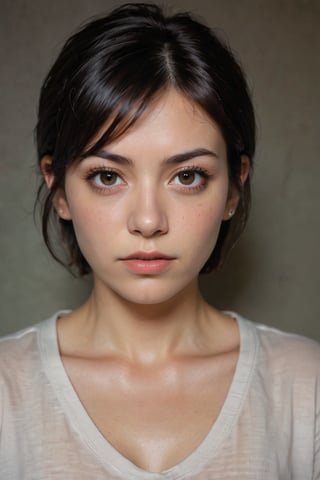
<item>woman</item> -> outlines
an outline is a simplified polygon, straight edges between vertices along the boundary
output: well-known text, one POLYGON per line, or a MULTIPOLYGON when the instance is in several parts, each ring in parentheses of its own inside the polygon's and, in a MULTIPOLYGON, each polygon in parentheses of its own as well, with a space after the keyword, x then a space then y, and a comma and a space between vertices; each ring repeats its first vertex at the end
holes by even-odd
POLYGON ((220 266, 245 225, 250 199, 250 174, 255 143, 254 113, 243 73, 230 51, 209 29, 186 14, 167 17, 154 5, 128 4, 87 25, 69 39, 49 73, 41 91, 37 129, 38 156, 44 182, 39 195, 43 202, 43 234, 48 247, 57 260, 57 238, 50 229, 59 231, 69 257, 64 261, 84 274, 93 272, 94 288, 86 303, 73 312, 61 311, 48 320, 1 340, 1 435, 0 466, 1 478, 12 479, 235 479, 320 479, 319 396, 320 348, 316 342, 254 324, 233 313, 219 312, 204 301, 198 289, 198 275, 220 266))

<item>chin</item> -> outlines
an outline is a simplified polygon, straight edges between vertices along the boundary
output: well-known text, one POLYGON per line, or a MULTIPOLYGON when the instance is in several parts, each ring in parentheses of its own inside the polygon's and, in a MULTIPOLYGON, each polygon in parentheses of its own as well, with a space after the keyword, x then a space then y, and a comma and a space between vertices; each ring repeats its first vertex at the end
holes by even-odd
POLYGON ((164 291, 154 291, 146 289, 143 291, 135 292, 131 291, 126 294, 126 292, 117 292, 118 296, 124 300, 133 304, 140 305, 158 305, 166 303, 170 301, 175 298, 175 296, 180 292, 173 292, 172 290, 164 291))
POLYGON ((168 281, 168 279, 152 278, 148 278, 142 279, 138 282, 133 282, 124 283, 120 286, 110 285, 109 283, 108 287, 118 298, 130 303, 138 305, 158 305, 167 303, 182 295, 185 290, 187 296, 190 292, 189 287, 193 280, 187 283, 186 282, 168 281))

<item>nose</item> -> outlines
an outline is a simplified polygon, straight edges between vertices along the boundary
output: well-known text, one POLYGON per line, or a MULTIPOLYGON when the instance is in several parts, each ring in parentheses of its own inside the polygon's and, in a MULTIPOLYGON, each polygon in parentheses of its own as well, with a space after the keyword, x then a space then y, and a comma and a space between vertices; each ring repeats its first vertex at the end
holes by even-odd
POLYGON ((159 191, 152 185, 140 186, 135 193, 134 198, 131 198, 131 206, 130 213, 128 217, 128 228, 129 232, 135 235, 140 235, 146 238, 163 235, 168 232, 168 218, 164 200, 161 196, 159 191))

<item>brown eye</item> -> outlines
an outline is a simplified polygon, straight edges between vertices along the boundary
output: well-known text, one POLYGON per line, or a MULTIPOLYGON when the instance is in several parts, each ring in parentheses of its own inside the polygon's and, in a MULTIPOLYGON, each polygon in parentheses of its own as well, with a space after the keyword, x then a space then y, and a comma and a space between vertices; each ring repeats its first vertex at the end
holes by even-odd
POLYGON ((194 182, 196 177, 196 173, 193 171, 184 171, 178 174, 178 176, 179 181, 182 185, 186 185, 188 186, 193 184, 194 182))
POLYGON ((106 191, 111 190, 115 187, 121 186, 126 183, 124 181, 117 172, 110 170, 106 170, 98 168, 93 170, 86 176, 86 180, 93 186, 106 191))
POLYGON ((100 183, 106 186, 111 186, 116 184, 117 182, 118 176, 116 173, 112 172, 102 172, 97 176, 100 177, 100 183))
POLYGON ((188 168, 176 173, 176 174, 171 181, 170 184, 175 186, 185 193, 195 193, 196 191, 200 191, 205 188, 208 182, 209 176, 207 172, 202 169, 198 168, 188 168))

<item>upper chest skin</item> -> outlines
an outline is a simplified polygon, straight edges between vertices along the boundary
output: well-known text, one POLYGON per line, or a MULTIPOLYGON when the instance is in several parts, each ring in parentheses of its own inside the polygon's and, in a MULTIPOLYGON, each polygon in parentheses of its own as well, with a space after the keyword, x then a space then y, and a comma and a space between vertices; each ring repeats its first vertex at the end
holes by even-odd
POLYGON ((191 453, 202 442, 218 415, 226 397, 233 377, 238 357, 238 348, 218 355, 196 356, 174 360, 167 364, 156 366, 133 366, 119 360, 110 358, 102 361, 71 356, 61 356, 70 379, 84 407, 99 431, 121 454, 143 469, 156 472, 167 469, 178 463, 191 453))

